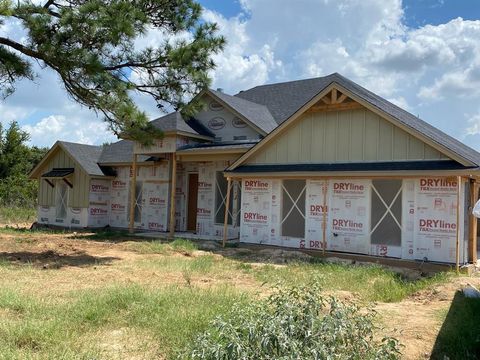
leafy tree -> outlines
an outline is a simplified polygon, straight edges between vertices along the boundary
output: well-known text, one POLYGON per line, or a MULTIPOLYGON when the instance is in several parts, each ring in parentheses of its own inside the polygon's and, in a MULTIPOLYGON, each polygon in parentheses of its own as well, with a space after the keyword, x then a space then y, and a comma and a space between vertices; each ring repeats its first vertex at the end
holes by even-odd
POLYGON ((216 34, 217 28, 216 24, 201 21, 201 6, 192 0, 46 0, 42 3, 25 0, 0 0, 0 21, 18 20, 26 31, 26 37, 21 39, 0 37, 0 89, 5 97, 14 91, 16 81, 23 78, 33 79, 32 61, 36 61, 57 73, 69 95, 79 103, 103 115, 115 135, 147 143, 160 134, 149 123, 145 114, 136 107, 131 97, 134 92, 151 95, 159 108, 170 106, 188 113, 194 111, 197 105, 186 106, 188 99, 209 84, 208 72, 215 67, 210 55, 220 51, 224 44, 224 38, 216 34), (140 47, 137 40, 150 29, 160 30, 165 39, 154 46, 140 47))
POLYGON ((21 129, 17 122, 12 122, 5 130, 0 123, 0 205, 11 205, 32 207, 35 203, 38 185, 36 181, 28 180, 28 172, 41 160, 49 149, 28 146, 29 134, 21 129))

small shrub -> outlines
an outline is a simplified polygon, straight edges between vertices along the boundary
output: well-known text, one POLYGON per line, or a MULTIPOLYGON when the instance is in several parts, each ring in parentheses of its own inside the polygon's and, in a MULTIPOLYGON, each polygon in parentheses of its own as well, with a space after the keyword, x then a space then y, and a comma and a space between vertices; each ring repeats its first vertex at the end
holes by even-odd
POLYGON ((279 288, 268 298, 245 306, 236 306, 227 317, 219 317, 211 323, 211 328, 200 336, 179 358, 198 359, 217 359, 221 360, 240 359, 386 359, 400 359, 399 342, 393 338, 385 338, 378 341, 374 336, 374 323, 375 311, 367 309, 361 309, 355 305, 341 302, 333 297, 322 296, 317 282, 303 287, 279 288))

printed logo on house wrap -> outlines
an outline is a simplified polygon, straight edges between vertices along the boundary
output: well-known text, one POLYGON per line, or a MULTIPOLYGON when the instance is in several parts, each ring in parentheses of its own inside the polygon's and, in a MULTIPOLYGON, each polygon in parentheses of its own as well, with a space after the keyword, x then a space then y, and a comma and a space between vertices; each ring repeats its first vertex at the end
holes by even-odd
POLYGON ((332 221, 332 228, 335 230, 341 231, 358 232, 362 232, 364 224, 361 222, 357 222, 353 220, 347 219, 335 219, 335 217, 332 221))
POLYGON ((421 178, 420 181, 420 191, 429 191, 448 192, 452 191, 452 188, 456 188, 457 186, 457 181, 455 180, 451 180, 443 178, 421 178))
POLYGON ((201 190, 208 190, 212 189, 212 183, 207 182, 203 181, 199 181, 198 184, 198 189, 201 190))
POLYGON ((109 187, 103 184, 91 184, 91 192, 100 193, 105 193, 109 192, 109 187))
POLYGON ((243 218, 245 223, 265 224, 269 223, 268 222, 268 217, 266 214, 262 214, 257 212, 245 212, 243 218))
POLYGON ((219 117, 217 117, 210 119, 208 122, 208 128, 210 128, 212 130, 219 130, 224 128, 226 124, 226 122, 223 118, 219 117))
POLYGON ((108 213, 107 209, 94 207, 92 208, 90 208, 90 215, 95 216, 100 216, 107 215, 108 213))
POLYGON ((339 194, 362 194, 365 190, 365 186, 362 184, 358 184, 342 182, 334 182, 333 187, 334 193, 339 194))
POLYGON ((258 180, 245 180, 245 184, 244 186, 246 191, 255 190, 268 190, 269 188, 269 183, 264 181, 258 180))
POLYGON ((209 109, 213 111, 219 111, 223 109, 223 105, 220 104, 214 101, 213 101, 209 103, 209 109))
POLYGON ((232 123, 233 127, 238 128, 244 128, 248 125, 244 121, 237 117, 234 117, 232 121, 232 123))
POLYGON ((126 206, 120 203, 113 203, 112 202, 111 207, 112 212, 117 213, 121 213, 125 212, 126 206))
POLYGON ((422 232, 443 233, 452 234, 456 233, 456 224, 447 221, 436 219, 419 219, 419 230, 422 232))
POLYGON ((42 212, 48 212, 50 211, 50 207, 46 206, 41 206, 41 208, 40 208, 42 212))
POLYGON ((197 208, 197 215, 201 217, 203 217, 207 216, 207 217, 211 215, 211 211, 210 209, 202 208, 197 208))
POLYGON ((150 230, 163 231, 164 229, 164 225, 157 222, 148 222, 148 229, 150 230))
POLYGON ((152 196, 154 197, 149 197, 149 198, 148 202, 150 206, 162 206, 166 204, 166 200, 163 198, 152 196))
POLYGON ((82 209, 80 208, 71 208, 71 212, 74 214, 80 214, 82 209))
POLYGON ((310 216, 317 216, 325 214, 323 213, 328 213, 328 207, 326 204, 325 207, 322 203, 322 205, 316 205, 312 204, 309 208, 309 212, 310 216))
POLYGON ((127 185, 128 184, 124 181, 120 180, 113 180, 112 183, 112 188, 116 190, 123 189, 125 189, 127 185))

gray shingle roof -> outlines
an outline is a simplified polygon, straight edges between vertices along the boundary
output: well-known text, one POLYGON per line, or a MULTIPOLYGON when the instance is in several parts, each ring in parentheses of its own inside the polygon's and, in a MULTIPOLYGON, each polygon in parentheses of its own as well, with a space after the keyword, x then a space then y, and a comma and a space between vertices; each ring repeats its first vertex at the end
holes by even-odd
POLYGON ((335 73, 324 77, 258 86, 237 94, 234 96, 266 105, 279 125, 283 122, 314 97, 333 82, 337 83, 353 93, 371 105, 388 114, 407 127, 422 134, 434 142, 448 149, 463 158, 475 164, 480 165, 480 153, 469 147, 415 116, 377 95, 337 73, 335 73))
POLYGON ((267 134, 272 131, 277 127, 277 123, 267 107, 264 105, 237 97, 213 90, 209 90, 213 95, 217 97, 228 105, 233 109, 267 134))
POLYGON ((102 146, 87 145, 75 143, 60 141, 60 143, 63 147, 80 165, 89 175, 94 176, 104 176, 104 174, 100 167, 97 163, 99 159, 102 152, 102 146))
MULTIPOLYGON (((122 140, 102 147, 102 151, 100 156, 98 160, 99 164, 124 163, 131 163, 133 158, 133 141, 127 140, 122 140)), ((150 157, 145 155, 138 155, 137 160, 141 162, 141 161, 145 161, 150 157)))
POLYGON ((280 124, 287 119, 307 102, 314 97, 333 81, 334 75, 330 75, 325 77, 287 82, 259 86, 240 92, 234 96, 266 106, 277 123, 280 124))
POLYGON ((189 126, 189 122, 194 122, 197 120, 191 119, 187 121, 183 119, 183 118, 179 112, 173 112, 151 121, 152 124, 164 132, 169 132, 178 131, 188 133, 194 135, 198 135, 211 136, 211 134, 205 134, 201 132, 197 132, 198 128, 189 126))

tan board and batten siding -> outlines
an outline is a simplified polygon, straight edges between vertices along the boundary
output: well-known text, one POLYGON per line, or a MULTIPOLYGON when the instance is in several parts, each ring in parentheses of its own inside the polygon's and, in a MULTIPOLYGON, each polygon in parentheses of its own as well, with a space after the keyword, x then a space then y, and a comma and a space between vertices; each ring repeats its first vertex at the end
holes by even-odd
POLYGON ((445 155, 369 110, 365 108, 360 109, 325 112, 310 112, 306 113, 279 136, 272 140, 257 154, 246 162, 252 164, 271 164, 326 163, 349 162, 410 160, 439 160, 448 159, 445 155))
MULTIPOLYGON (((75 169, 71 179, 74 188, 69 190, 69 196, 68 207, 89 207, 89 186, 90 178, 86 172, 62 149, 58 148, 50 161, 40 170, 40 174, 43 174, 55 168, 73 168, 75 169)), ((55 206, 55 188, 53 188, 44 180, 40 178, 39 189, 39 196, 38 200, 40 206, 55 206)))

